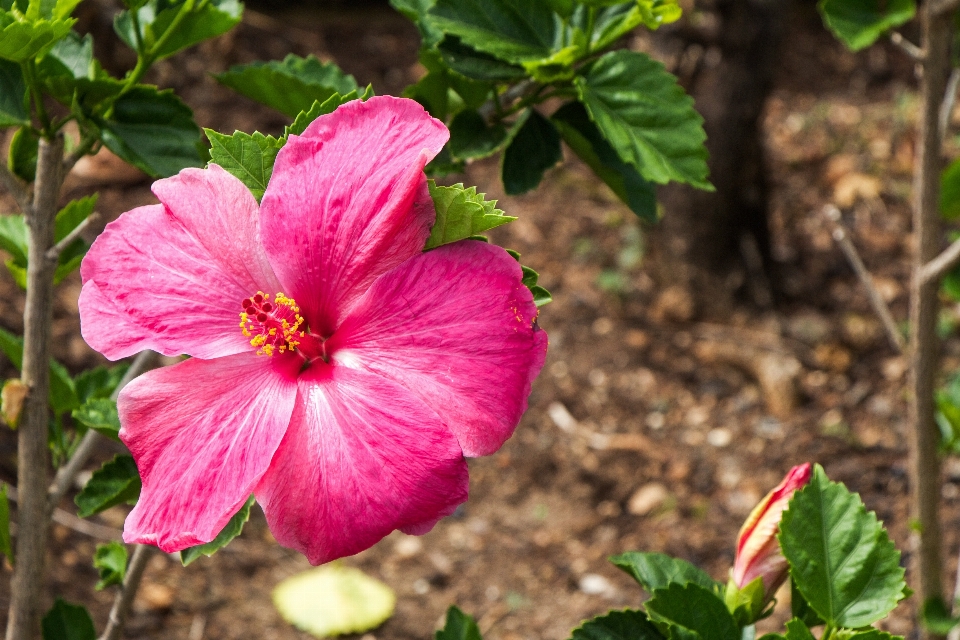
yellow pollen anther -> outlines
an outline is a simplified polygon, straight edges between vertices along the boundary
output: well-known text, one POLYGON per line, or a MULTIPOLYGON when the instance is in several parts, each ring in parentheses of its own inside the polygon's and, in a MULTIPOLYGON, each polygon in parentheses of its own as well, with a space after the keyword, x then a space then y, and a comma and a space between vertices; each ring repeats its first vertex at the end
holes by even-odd
POLYGON ((283 353, 294 350, 299 343, 298 337, 304 337, 304 332, 299 330, 304 323, 300 310, 293 299, 286 296, 282 293, 277 293, 272 300, 270 295, 258 290, 256 295, 243 300, 241 304, 243 310, 240 314, 240 327, 244 336, 250 338, 250 344, 257 349, 257 354, 271 356, 276 352, 283 353))

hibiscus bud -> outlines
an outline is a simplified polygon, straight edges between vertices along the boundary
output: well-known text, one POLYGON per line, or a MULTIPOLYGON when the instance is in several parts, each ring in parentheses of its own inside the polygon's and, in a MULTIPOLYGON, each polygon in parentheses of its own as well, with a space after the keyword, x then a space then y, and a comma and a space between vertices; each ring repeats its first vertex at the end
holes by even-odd
POLYGON ((763 594, 763 603, 769 602, 788 574, 788 564, 781 551, 777 537, 781 516, 794 492, 808 483, 811 476, 811 466, 809 462, 792 468, 781 483, 773 490, 754 508, 741 529, 738 537, 736 557, 731 580, 741 590, 758 578, 762 578, 763 594))

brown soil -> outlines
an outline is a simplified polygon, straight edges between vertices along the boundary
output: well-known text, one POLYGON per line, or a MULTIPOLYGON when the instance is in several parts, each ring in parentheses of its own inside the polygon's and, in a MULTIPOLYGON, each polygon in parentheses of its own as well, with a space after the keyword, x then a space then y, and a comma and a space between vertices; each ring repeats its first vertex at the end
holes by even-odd
MULTIPOLYGON (((663 291, 644 270, 644 231, 629 211, 577 161, 567 160, 530 196, 503 197, 495 161, 473 165, 463 180, 484 190, 518 221, 492 234, 494 241, 522 252, 556 300, 541 312, 540 324, 550 335, 550 353, 516 434, 496 455, 471 461, 471 498, 464 508, 421 539, 396 534, 345 562, 383 580, 399 594, 396 616, 364 639, 428 638, 451 603, 476 616, 487 639, 564 638, 581 620, 611 608, 636 606, 644 595, 605 558, 623 550, 661 551, 687 559, 725 581, 741 520, 790 466, 808 460, 822 463, 830 476, 861 492, 908 557, 904 361, 889 347, 857 281, 832 241, 819 210, 829 201, 843 203, 846 223, 898 319, 904 318, 910 241, 908 202, 916 109, 910 67, 897 49, 882 45, 859 55, 848 54, 825 33, 810 6, 794 18, 775 95, 769 103, 764 126, 772 161, 774 253, 783 271, 787 302, 775 310, 743 307, 722 318, 693 318, 682 290, 663 291), (802 365, 794 388, 761 386, 754 362, 763 356, 788 369, 792 358, 802 365)), ((416 32, 388 9, 363 9, 272 18, 251 14, 234 33, 160 65, 152 80, 176 88, 195 110, 199 123, 223 131, 280 131, 283 118, 221 88, 205 74, 238 62, 312 53, 333 59, 379 93, 396 93, 418 76, 416 32)), ((276 545, 258 509, 241 537, 218 555, 183 569, 175 557, 154 556, 126 632, 129 638, 306 638, 282 620, 271 605, 270 591, 282 579, 309 567, 301 556, 276 545)), ((113 591, 95 592, 91 558, 97 539, 56 524, 49 561, 48 596, 89 603, 101 629, 113 591)), ((147 179, 109 164, 89 168, 85 184, 75 182, 70 198, 101 189, 100 211, 106 220, 152 199, 147 179)), ((103 361, 80 340, 76 303, 80 280, 75 276, 59 287, 54 354, 75 371, 103 361)), ((953 578, 960 516, 960 467, 948 463, 943 491, 949 559, 943 577, 953 578)), ((0 275, 0 325, 20 331, 22 299, 4 270, 0 275)), ((900 607, 885 626, 896 633, 912 633, 913 602, 900 607)), ((3 431, 0 467, 4 481, 14 481, 12 434, 3 431)), ((960 367, 960 341, 953 330, 944 347, 945 371, 960 367)), ((117 507, 91 520, 112 533, 121 527, 125 511, 117 507)), ((6 579, 0 581, 0 611, 7 611, 6 579)), ((91 14, 84 23, 95 30, 105 20, 91 14)), ((11 199, 0 195, 0 209, 13 210, 11 199)), ((117 51, 113 63, 122 68, 128 61, 117 51)), ((784 621, 780 612, 765 627, 784 621)))

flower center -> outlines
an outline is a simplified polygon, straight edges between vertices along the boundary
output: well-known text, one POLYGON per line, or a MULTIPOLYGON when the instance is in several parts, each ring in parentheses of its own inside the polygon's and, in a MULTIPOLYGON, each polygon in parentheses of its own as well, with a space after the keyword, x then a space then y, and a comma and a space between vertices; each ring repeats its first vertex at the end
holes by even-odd
POLYGON ((269 294, 259 291, 253 297, 244 299, 241 303, 243 310, 240 314, 240 327, 244 336, 251 338, 249 343, 257 349, 257 354, 269 356, 294 350, 305 336, 305 332, 300 330, 304 320, 300 313, 300 309, 293 299, 287 297, 282 293, 277 293, 271 302, 269 294))

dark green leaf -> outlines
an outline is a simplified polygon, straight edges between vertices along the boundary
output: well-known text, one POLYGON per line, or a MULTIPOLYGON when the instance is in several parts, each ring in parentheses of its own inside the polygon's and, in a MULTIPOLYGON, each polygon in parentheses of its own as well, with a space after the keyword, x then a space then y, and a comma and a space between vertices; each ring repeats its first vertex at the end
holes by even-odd
POLYGON ((475 80, 457 73, 448 68, 438 51, 430 49, 421 49, 420 61, 429 72, 416 83, 406 88, 402 95, 419 101, 437 119, 446 119, 448 114, 457 112, 464 108, 471 109, 478 107, 492 94, 493 85, 487 82, 475 80))
POLYGON ((484 81, 507 82, 519 80, 526 77, 526 70, 522 67, 504 62, 491 55, 479 51, 462 43, 460 39, 455 36, 447 36, 438 46, 438 50, 446 64, 454 71, 466 77, 484 81))
POLYGON ((372 86, 368 85, 360 95, 356 89, 344 95, 334 94, 324 101, 315 101, 309 109, 298 114, 293 123, 285 128, 284 138, 290 135, 301 135, 312 122, 319 117, 333 112, 340 106, 355 99, 366 100, 374 95, 372 86))
POLYGON ((0 59, 0 127, 16 126, 29 124, 29 115, 27 103, 27 92, 20 65, 14 62, 0 59))
POLYGON ((127 547, 116 540, 105 544, 98 544, 94 557, 94 567, 99 571, 100 579, 95 586, 95 590, 102 590, 108 586, 122 584, 126 573, 128 557, 127 547))
POLYGON ((70 604, 61 599, 57 598, 53 607, 44 617, 42 621, 42 634, 43 640, 96 640, 96 634, 93 622, 88 612, 83 606, 70 604))
POLYGON ((86 426, 114 440, 119 442, 119 431, 121 426, 118 415, 116 402, 108 398, 93 398, 88 400, 81 406, 73 410, 72 417, 86 426))
MULTIPOLYGON (((66 413, 79 405, 72 379, 62 365, 51 358, 50 365, 50 394, 49 398, 50 404, 56 414, 66 413)), ((0 349, 18 371, 22 368, 23 350, 23 340, 0 327, 0 349)))
POLYGON ((35 180, 38 155, 39 137, 30 129, 25 127, 17 130, 11 141, 8 153, 8 166, 13 173, 28 183, 35 180))
POLYGON ((464 110, 457 114, 450 123, 450 139, 448 143, 449 149, 454 158, 465 160, 485 158, 499 151, 508 140, 508 133, 506 128, 500 124, 489 126, 481 115, 476 110, 464 110))
POLYGON ((316 101, 324 102, 336 93, 344 95, 358 89, 357 83, 352 76, 345 74, 333 63, 323 63, 315 57, 300 58, 291 54, 282 61, 257 62, 232 67, 226 72, 215 76, 218 81, 240 93, 292 117, 309 108, 316 101))
POLYGON ((545 59, 561 48, 562 24, 560 17, 553 12, 548 3, 538 0, 438 0, 428 15, 433 23, 444 32, 456 36, 465 44, 475 49, 492 55, 504 61, 517 64, 545 59))
POLYGON ((657 589, 665 588, 671 584, 677 584, 684 585, 690 583, 697 584, 718 595, 722 592, 722 585, 711 578, 704 572, 688 562, 659 553, 640 552, 632 551, 609 557, 610 562, 632 576, 644 589, 650 593, 657 589))
POLYGON ((580 627, 574 629, 571 634, 571 640, 661 640, 665 638, 657 628, 642 611, 628 609, 621 611, 612 611, 602 616, 596 617, 583 623, 580 627))
POLYGON ((953 162, 945 169, 941 175, 940 210, 942 217, 947 220, 953 220, 960 217, 960 159, 953 162))
POLYGON ((868 512, 857 494, 849 492, 842 484, 829 482, 821 466, 817 465, 810 483, 794 494, 781 520, 779 540, 797 587, 810 605, 824 621, 835 626, 854 628, 868 625, 886 616, 904 596, 904 570, 899 566, 900 554, 873 512, 868 512))
POLYGON ((115 100, 113 114, 108 120, 99 120, 104 144, 118 156, 154 177, 166 177, 174 175, 184 168, 202 166, 203 162, 199 153, 200 130, 194 122, 192 111, 170 90, 161 91, 151 86, 139 85, 115 100))
MULTIPOLYGON (((137 11, 145 53, 154 60, 165 58, 181 50, 227 32, 242 20, 243 4, 237 0, 214 0, 193 3, 193 8, 187 12, 184 0, 149 0, 137 11)), ((132 48, 137 49, 133 22, 129 11, 122 11, 115 20, 115 29, 122 40, 132 48)))
POLYGON ((419 28, 423 41, 424 46, 429 47, 434 47, 443 37, 443 33, 434 25, 427 15, 430 9, 435 3, 436 0, 390 0, 390 5, 396 10, 415 23, 419 28))
POLYGON ((833 34, 852 50, 859 50, 872 44, 887 31, 911 20, 916 12, 915 0, 820 0, 818 8, 827 26, 833 34))
POLYGON ((503 211, 495 208, 496 201, 487 201, 484 194, 477 193, 475 187, 466 188, 461 184, 450 186, 437 186, 431 179, 428 183, 437 214, 436 219, 424 249, 428 250, 442 245, 461 240, 509 222, 517 218, 503 215, 503 211))
POLYGON ((444 628, 435 632, 435 640, 482 640, 481 634, 478 626, 474 619, 455 606, 450 606, 447 612, 444 628))
POLYGON ((282 140, 256 132, 252 135, 237 131, 232 135, 224 135, 209 129, 203 130, 211 144, 211 160, 236 177, 248 187, 258 201, 262 198, 271 174, 276 156, 283 144, 282 140))
POLYGON ((562 158, 559 132, 551 122, 534 109, 528 109, 528 116, 510 142, 503 154, 502 177, 506 193, 510 195, 521 194, 536 188, 542 179, 545 171, 557 164, 562 158))
POLYGON ((17 62, 21 62, 38 57, 43 51, 55 42, 66 35, 76 21, 69 18, 55 19, 51 20, 41 19, 30 21, 26 21, 19 19, 7 11, 0 10, 0 58, 17 62))
POLYGON ((797 589, 795 581, 791 578, 790 582, 791 588, 791 612, 793 616, 801 621, 808 627, 817 626, 823 624, 823 621, 811 607, 804 597, 802 593, 797 589))
POLYGON ((141 480, 135 462, 130 455, 119 454, 105 464, 94 473, 83 489, 75 498, 79 516, 85 518, 122 503, 133 503, 138 499, 141 488, 141 480))
POLYGON ((251 508, 255 502, 254 496, 250 496, 238 512, 232 516, 222 531, 209 543, 188 548, 181 551, 181 560, 185 567, 201 556, 211 556, 242 533, 243 525, 249 520, 251 508))
POLYGON ((0 551, 13 566, 14 562, 14 554, 10 530, 10 517, 9 502, 7 494, 7 485, 3 483, 0 489, 0 551))
POLYGON ((705 640, 727 640, 740 637, 740 630, 721 598, 711 590, 693 582, 685 584, 674 582, 663 588, 655 589, 650 600, 645 603, 646 609, 652 620, 669 624, 696 633, 698 638, 705 640))
POLYGON ((445 176, 454 173, 462 173, 465 168, 465 163, 460 160, 454 159, 446 145, 435 158, 427 164, 424 170, 427 176, 436 177, 445 176))
POLYGON ((119 384, 129 367, 125 362, 109 368, 102 366, 83 371, 74 378, 74 385, 79 400, 82 404, 93 398, 109 398, 119 384))
POLYGON ((933 634, 946 636, 954 628, 960 625, 960 617, 953 617, 942 598, 935 598, 923 603, 920 615, 921 625, 928 631, 933 634))
POLYGON ((528 287, 533 295, 533 299, 535 306, 540 307, 550 303, 553 299, 549 291, 543 287, 538 285, 528 287))
POLYGON ((790 620, 785 624, 786 632, 785 640, 816 640, 807 626, 800 620, 795 618, 790 620))
POLYGON ((592 120, 621 158, 635 167, 646 180, 660 184, 673 180, 687 183, 702 189, 713 189, 708 180, 707 154, 701 116, 693 109, 693 101, 659 62, 642 53, 621 50, 607 53, 592 65, 585 75, 574 79, 578 92, 592 120))
POLYGON ((655 186, 642 177, 635 167, 623 161, 590 119, 583 105, 578 102, 569 102, 556 111, 551 117, 562 138, 579 157, 592 169, 635 214, 645 221, 653 223, 658 220, 655 186))

